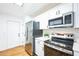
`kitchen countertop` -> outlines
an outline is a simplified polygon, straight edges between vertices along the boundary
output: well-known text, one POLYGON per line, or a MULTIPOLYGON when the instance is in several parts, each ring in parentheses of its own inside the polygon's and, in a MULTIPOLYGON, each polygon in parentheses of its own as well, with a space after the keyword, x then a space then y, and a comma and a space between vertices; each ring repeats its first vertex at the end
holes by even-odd
POLYGON ((50 39, 47 37, 38 37, 34 39, 39 40, 40 40, 44 41, 50 39))

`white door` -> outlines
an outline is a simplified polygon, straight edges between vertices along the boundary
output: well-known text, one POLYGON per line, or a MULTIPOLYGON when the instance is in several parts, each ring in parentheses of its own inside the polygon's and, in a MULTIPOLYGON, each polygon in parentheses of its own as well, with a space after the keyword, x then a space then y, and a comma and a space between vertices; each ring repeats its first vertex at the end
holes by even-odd
POLYGON ((12 48, 18 46, 19 45, 20 35, 20 31, 19 22, 17 22, 9 21, 8 24, 8 48, 12 48))

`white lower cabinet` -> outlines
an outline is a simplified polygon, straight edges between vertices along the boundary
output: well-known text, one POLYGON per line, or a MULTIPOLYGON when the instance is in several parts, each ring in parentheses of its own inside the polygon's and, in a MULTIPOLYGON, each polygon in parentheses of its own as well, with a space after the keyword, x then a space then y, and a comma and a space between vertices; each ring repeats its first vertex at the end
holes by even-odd
POLYGON ((39 41, 37 40, 35 40, 35 52, 38 56, 39 54, 39 41))
POLYGON ((37 56, 44 56, 44 44, 45 38, 36 38, 35 41, 35 52, 37 56))
POLYGON ((36 39, 38 40, 35 40, 36 44, 35 42, 35 53, 39 56, 44 56, 44 52, 43 48, 44 48, 43 44, 44 42, 40 40, 36 39))
POLYGON ((75 42, 73 46, 74 54, 74 56, 79 56, 79 42, 75 42))
POLYGON ((74 51, 74 56, 79 56, 79 51, 74 51))

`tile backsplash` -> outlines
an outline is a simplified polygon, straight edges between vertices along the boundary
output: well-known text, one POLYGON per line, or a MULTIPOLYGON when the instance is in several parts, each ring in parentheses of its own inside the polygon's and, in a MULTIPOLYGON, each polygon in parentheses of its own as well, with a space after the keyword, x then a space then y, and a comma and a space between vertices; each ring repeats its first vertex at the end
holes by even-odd
POLYGON ((45 33, 47 34, 48 32, 49 35, 53 33, 70 33, 74 34, 74 37, 79 38, 79 28, 74 29, 76 28, 55 28, 51 29, 44 29, 43 32, 43 37, 45 33))

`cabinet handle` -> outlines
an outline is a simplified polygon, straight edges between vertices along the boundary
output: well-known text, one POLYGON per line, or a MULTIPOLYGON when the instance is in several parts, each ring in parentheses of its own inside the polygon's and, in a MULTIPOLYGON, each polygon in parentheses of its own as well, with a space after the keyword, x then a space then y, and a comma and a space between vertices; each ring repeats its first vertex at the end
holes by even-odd
POLYGON ((56 10, 56 15, 59 15, 60 14, 60 10, 58 10, 57 12, 56 10))
POLYGON ((56 10, 56 14, 57 16, 57 12, 56 10))

